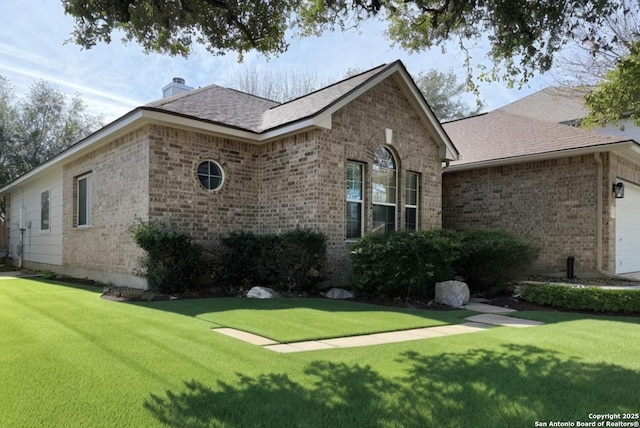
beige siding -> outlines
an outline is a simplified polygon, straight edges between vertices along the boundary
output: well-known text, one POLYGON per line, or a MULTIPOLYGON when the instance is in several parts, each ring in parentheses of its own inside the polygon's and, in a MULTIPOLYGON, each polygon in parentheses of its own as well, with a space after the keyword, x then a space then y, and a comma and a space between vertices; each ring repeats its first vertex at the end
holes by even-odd
POLYGON ((21 234, 20 230, 21 216, 23 217, 24 237, 24 266, 28 268, 35 268, 41 264, 56 266, 62 264, 62 172, 61 167, 50 171, 45 175, 40 176, 37 180, 25 184, 20 191, 15 192, 10 195, 9 225, 9 256, 16 261, 19 257, 21 234), (49 192, 50 205, 49 216, 49 229, 41 230, 41 195, 45 191, 49 192))

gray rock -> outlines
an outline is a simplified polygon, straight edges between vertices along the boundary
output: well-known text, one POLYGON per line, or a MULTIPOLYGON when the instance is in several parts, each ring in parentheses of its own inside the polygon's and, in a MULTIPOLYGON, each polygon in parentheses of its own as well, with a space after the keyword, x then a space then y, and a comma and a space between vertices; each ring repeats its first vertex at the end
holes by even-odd
POLYGON ((265 299, 281 297, 278 293, 271 289, 266 287, 257 286, 252 288, 248 291, 246 296, 249 298, 265 299))
POLYGON ((466 283, 459 281, 446 281, 444 282, 436 283, 435 290, 435 302, 441 304, 459 308, 468 302, 470 298, 470 292, 466 283))
POLYGON ((331 288, 325 295, 326 298, 333 299, 350 299, 354 298, 354 294, 349 291, 343 289, 337 288, 331 288))

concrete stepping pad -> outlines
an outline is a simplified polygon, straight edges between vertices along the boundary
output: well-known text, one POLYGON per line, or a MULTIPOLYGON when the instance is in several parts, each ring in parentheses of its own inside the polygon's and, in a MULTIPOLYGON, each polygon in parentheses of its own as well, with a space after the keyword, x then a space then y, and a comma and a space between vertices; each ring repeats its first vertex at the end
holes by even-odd
POLYGON ((257 335, 247 332, 231 328, 216 328, 212 330, 216 332, 255 345, 262 346, 279 344, 276 341, 257 335))
POLYGON ((537 321, 515 318, 497 314, 483 314, 464 318, 467 320, 478 323, 503 326, 510 327, 531 327, 540 325, 545 324, 537 321))
POLYGON ((516 310, 514 309, 496 306, 490 305, 485 303, 475 302, 469 302, 464 306, 464 310, 465 309, 477 312, 486 313, 507 313, 516 312, 516 310))

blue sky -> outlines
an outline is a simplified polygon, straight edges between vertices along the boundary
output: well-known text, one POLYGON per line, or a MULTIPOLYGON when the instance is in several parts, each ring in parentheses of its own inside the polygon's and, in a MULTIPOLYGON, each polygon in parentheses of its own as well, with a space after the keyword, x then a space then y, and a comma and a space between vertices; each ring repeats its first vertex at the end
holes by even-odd
MULTIPOLYGON (((198 87, 214 84, 231 87, 231 77, 240 66, 235 53, 219 56, 213 56, 200 47, 189 59, 146 53, 135 43, 123 44, 116 35, 110 45, 102 44, 86 51, 72 43, 65 43, 73 29, 73 20, 65 15, 60 0, 30 0, 28 9, 24 2, 4 0, 0 20, 0 74, 10 80, 19 96, 24 95, 35 81, 42 79, 55 83, 61 91, 70 95, 78 93, 87 103, 91 113, 101 113, 108 122, 141 105, 162 97, 161 88, 175 77, 184 77, 189 86, 198 87)), ((452 45, 444 54, 439 47, 427 52, 410 54, 392 46, 384 35, 384 24, 374 20, 368 23, 359 31, 327 33, 320 38, 291 39, 290 50, 278 57, 268 60, 261 55, 252 52, 245 55, 244 63, 257 67, 313 70, 322 81, 336 81, 341 79, 348 68, 364 69, 401 59, 411 74, 434 68, 444 72, 451 68, 459 74, 461 82, 464 76, 463 55, 452 45)), ((479 89, 489 111, 550 85, 550 80, 540 76, 520 90, 510 89, 503 83, 482 84, 479 89)), ((474 57, 484 57, 485 51, 479 48, 471 52, 474 57)))

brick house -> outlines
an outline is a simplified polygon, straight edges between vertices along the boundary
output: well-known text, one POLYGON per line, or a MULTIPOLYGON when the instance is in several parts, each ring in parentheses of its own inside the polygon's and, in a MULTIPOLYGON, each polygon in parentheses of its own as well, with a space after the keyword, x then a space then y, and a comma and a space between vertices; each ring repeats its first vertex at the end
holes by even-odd
POLYGON ((258 233, 276 233, 298 227, 323 232, 328 238, 329 261, 335 283, 347 272, 347 243, 372 230, 413 228, 426 229, 441 228, 441 162, 455 160, 459 155, 401 62, 380 66, 284 104, 214 85, 190 91, 180 79, 165 88, 170 95, 175 88, 182 92, 135 109, 0 190, 7 203, 8 253, 13 262, 31 268, 53 271, 119 285, 146 287, 145 281, 133 274, 142 251, 133 243, 128 229, 138 220, 161 220, 189 234, 204 246, 229 232, 242 230, 258 233))
POLYGON ((500 109, 489 113, 447 123, 442 126, 462 154, 459 160, 451 162, 443 171, 443 227, 456 229, 499 228, 508 230, 539 247, 541 252, 535 268, 538 273, 564 276, 567 271, 567 257, 575 257, 575 275, 584 277, 640 272, 640 145, 627 137, 604 135, 574 127, 513 113, 508 109, 500 109), (613 187, 619 183, 624 187, 624 198, 616 198, 613 187))

